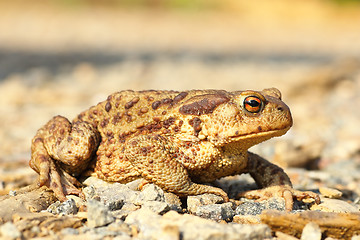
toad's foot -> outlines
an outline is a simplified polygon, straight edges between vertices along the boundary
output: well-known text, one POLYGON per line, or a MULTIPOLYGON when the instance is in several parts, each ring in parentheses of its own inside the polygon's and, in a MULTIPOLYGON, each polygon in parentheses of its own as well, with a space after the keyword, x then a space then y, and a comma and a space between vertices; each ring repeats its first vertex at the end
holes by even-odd
POLYGON ((50 168, 40 170, 39 182, 39 186, 46 186, 51 189, 54 193, 55 197, 62 201, 67 201, 66 195, 72 194, 80 196, 81 198, 85 198, 84 197, 83 193, 76 187, 80 187, 81 185, 77 180, 77 179, 73 177, 64 171, 55 164, 53 160, 50 160, 47 165, 50 168))
POLYGON ((81 191, 75 186, 82 186, 70 173, 76 175, 82 172, 87 166, 87 164, 93 155, 99 142, 99 135, 91 124, 80 122, 71 123, 65 118, 60 116, 56 116, 47 123, 43 128, 39 129, 32 142, 32 154, 29 166, 39 173, 39 186, 47 186, 54 191, 55 196, 62 201, 66 200, 66 195, 71 194, 82 196, 81 191))
POLYGON ((77 189, 82 185, 77 181, 77 179, 73 177, 64 171, 63 170, 57 171, 55 171, 51 170, 50 174, 49 185, 48 185, 55 195, 60 201, 64 201, 67 200, 65 196, 68 195, 73 194, 78 196, 84 199, 85 198, 81 190, 77 189))
POLYGON ((320 199, 318 195, 316 193, 308 191, 302 191, 296 190, 291 187, 287 185, 281 185, 279 186, 271 186, 263 189, 248 191, 240 193, 237 197, 244 197, 250 199, 256 199, 259 201, 266 200, 272 197, 279 197, 284 198, 285 202, 285 209, 290 212, 293 208, 293 200, 294 198, 300 201, 304 199, 314 199, 315 203, 318 204, 320 203, 320 199))
POLYGON ((42 139, 38 138, 33 141, 33 145, 34 145, 38 148, 34 153, 32 159, 29 163, 30 167, 36 170, 39 174, 39 187, 46 186, 52 190, 57 198, 61 201, 66 201, 66 195, 71 193, 73 194, 80 195, 81 193, 74 185, 80 185, 76 179, 67 173, 57 166, 52 158, 48 154, 44 146, 42 139))

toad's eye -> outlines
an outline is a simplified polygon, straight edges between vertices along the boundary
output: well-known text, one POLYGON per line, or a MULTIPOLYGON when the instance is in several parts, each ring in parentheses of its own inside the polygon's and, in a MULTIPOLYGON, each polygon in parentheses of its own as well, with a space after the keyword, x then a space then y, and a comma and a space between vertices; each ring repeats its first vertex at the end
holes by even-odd
POLYGON ((260 112, 262 105, 262 100, 259 98, 255 96, 249 96, 244 99, 243 105, 246 111, 247 111, 251 113, 256 113, 260 112))

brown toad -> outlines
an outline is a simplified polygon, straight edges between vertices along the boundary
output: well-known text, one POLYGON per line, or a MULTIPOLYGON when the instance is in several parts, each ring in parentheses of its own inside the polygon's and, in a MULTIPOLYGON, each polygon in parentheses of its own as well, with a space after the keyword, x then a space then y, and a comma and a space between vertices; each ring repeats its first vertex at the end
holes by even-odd
POLYGON ((80 190, 76 188, 79 184, 75 177, 89 172, 100 178, 110 182, 128 182, 140 177, 178 195, 183 196, 210 193, 222 196, 225 202, 229 200, 227 194, 221 189, 199 183, 211 182, 221 177, 249 172, 262 189, 246 192, 243 196, 264 199, 274 196, 284 197, 288 211, 292 208, 294 198, 301 199, 312 198, 319 202, 318 196, 314 193, 294 190, 288 177, 282 169, 257 155, 247 151, 249 147, 274 137, 285 134, 293 124, 289 108, 281 100, 281 94, 276 88, 260 91, 240 91, 230 92, 218 90, 196 90, 180 92, 170 91, 123 91, 110 95, 107 100, 81 113, 72 122, 61 116, 56 116, 38 131, 32 142, 32 155, 29 164, 39 175, 39 184, 49 186, 60 200, 65 200, 68 193, 81 194, 80 190))

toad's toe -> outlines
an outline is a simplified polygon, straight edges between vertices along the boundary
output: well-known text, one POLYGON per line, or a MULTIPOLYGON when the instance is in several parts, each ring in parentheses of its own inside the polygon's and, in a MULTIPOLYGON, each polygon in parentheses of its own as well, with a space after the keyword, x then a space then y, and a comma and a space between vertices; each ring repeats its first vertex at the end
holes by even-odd
POLYGON ((272 197, 280 197, 284 199, 285 201, 285 209, 290 212, 293 208, 294 198, 300 201, 304 199, 313 199, 317 205, 318 204, 320 203, 320 199, 318 195, 315 193, 307 191, 305 192, 293 189, 291 186, 286 185, 282 185, 280 186, 272 186, 262 189, 243 192, 238 194, 237 198, 242 197, 244 197, 250 199, 256 199, 259 201, 266 200, 272 197))

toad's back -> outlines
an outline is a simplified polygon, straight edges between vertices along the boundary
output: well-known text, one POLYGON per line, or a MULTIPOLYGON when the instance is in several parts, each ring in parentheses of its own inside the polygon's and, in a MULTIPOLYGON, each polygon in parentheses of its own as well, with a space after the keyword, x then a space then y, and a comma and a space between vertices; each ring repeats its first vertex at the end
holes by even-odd
POLYGON ((200 115, 205 113, 209 113, 220 104, 229 100, 229 92, 218 90, 196 90, 180 92, 174 91, 156 91, 152 90, 146 91, 133 91, 129 90, 115 93, 109 96, 106 101, 101 102, 80 114, 74 121, 84 121, 94 123, 101 135, 103 141, 114 139, 120 143, 124 143, 128 137, 140 134, 158 133, 161 134, 175 134, 180 132, 185 119, 190 119, 192 115, 200 115), (183 107, 184 111, 180 109, 184 102, 196 96, 208 96, 209 102, 203 102, 195 106, 183 107))

